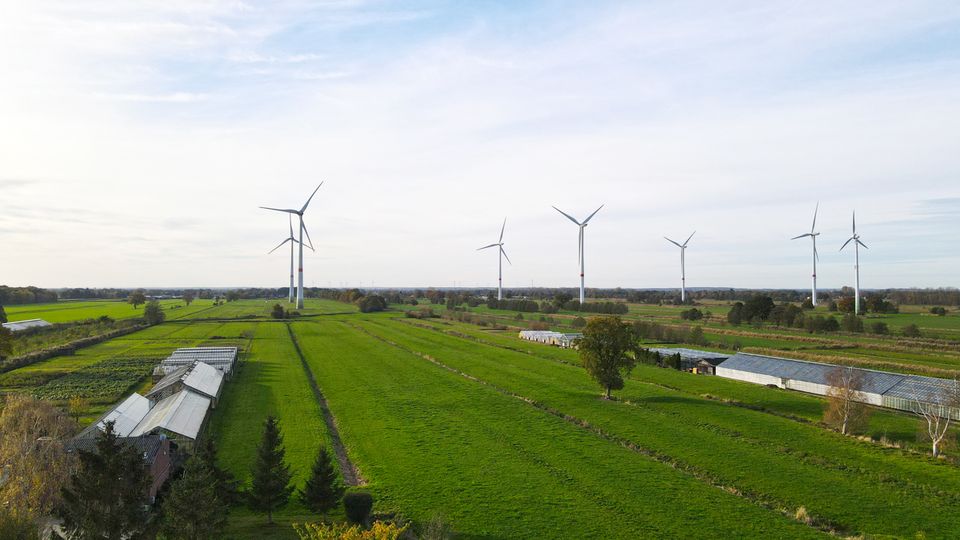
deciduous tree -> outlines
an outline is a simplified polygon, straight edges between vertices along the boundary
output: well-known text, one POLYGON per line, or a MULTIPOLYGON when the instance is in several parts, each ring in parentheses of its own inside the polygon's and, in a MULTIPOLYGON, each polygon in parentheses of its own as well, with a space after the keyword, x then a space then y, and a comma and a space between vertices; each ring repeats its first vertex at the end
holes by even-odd
POLYGON ((128 303, 132 304, 135 309, 146 302, 146 297, 143 291, 138 290, 130 294, 127 300, 128 303))
POLYGON ((611 391, 621 389, 624 387, 623 374, 630 371, 636 363, 637 340, 632 328, 618 317, 596 317, 589 320, 584 329, 584 335, 578 342, 579 355, 587 372, 605 389, 605 397, 609 400, 611 391))
POLYGON ((869 418, 870 410, 864 403, 866 397, 863 392, 864 376, 862 371, 846 366, 837 366, 826 374, 826 381, 830 387, 827 391, 828 406, 823 420, 829 425, 840 430, 841 433, 845 435, 861 428, 866 424, 869 418))
POLYGON ((0 482, 0 507, 4 508, 12 522, 31 522, 52 512, 61 500, 61 489, 69 481, 76 464, 76 459, 65 451, 64 443, 76 430, 76 424, 64 413, 47 402, 24 395, 10 394, 4 400, 0 413, 0 475, 6 478, 0 482))
POLYGON ((960 406, 960 379, 954 379, 944 388, 935 388, 924 394, 914 395, 915 413, 925 420, 927 427, 927 436, 931 443, 932 455, 937 458, 941 452, 941 446, 949 431, 953 415, 960 406))
POLYGON ((186 306, 188 306, 193 302, 196 297, 194 292, 190 291, 186 291, 182 294, 182 298, 186 306))
POLYGON ((148 324, 153 325, 159 324, 165 320, 166 315, 158 301, 154 300, 147 303, 144 312, 144 318, 148 324))

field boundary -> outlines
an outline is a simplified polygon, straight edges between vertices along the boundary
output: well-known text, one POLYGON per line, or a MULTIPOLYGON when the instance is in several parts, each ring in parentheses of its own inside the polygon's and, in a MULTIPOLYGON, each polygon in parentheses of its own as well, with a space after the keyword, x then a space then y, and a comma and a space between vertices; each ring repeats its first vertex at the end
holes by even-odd
POLYGON ((312 390, 322 412, 323 418, 331 438, 334 452, 345 484, 349 486, 363 486, 367 483, 355 465, 350 459, 340 436, 336 421, 320 388, 308 364, 289 322, 287 322, 286 327, 291 340, 305 372, 312 390))

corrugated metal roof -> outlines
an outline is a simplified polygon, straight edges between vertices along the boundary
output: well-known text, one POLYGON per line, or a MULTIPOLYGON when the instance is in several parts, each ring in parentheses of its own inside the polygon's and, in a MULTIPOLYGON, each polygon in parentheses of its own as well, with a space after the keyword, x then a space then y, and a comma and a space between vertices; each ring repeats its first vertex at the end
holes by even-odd
POLYGON ((697 359, 709 359, 728 358, 732 355, 686 348, 649 348, 648 350, 660 353, 662 355, 673 355, 679 353, 682 358, 697 359))
POLYGON ((161 371, 168 374, 180 367, 191 364, 196 361, 201 361, 218 369, 225 373, 230 373, 235 362, 238 351, 237 347, 196 347, 177 349, 167 358, 162 361, 160 367, 161 371))
POLYGON ((192 365, 188 365, 179 368, 167 374, 159 381, 158 381, 146 395, 147 398, 151 398, 171 386, 182 380, 183 377, 188 374, 192 367, 192 365))
POLYGON ((187 390, 183 390, 162 400, 155 405, 131 433, 132 436, 139 436, 150 432, 156 429, 163 429, 196 440, 211 402, 209 398, 187 390))
POLYGON ((911 375, 906 377, 883 395, 911 400, 918 399, 923 402, 938 402, 946 405, 950 399, 956 395, 958 382, 954 380, 911 375))
POLYGON ((105 429, 106 422, 114 421, 114 431, 121 437, 125 437, 129 435, 150 410, 150 403, 148 399, 138 393, 134 393, 112 410, 105 414, 96 425, 101 430, 105 429))
MULTIPOLYGON (((742 353, 738 353, 719 364, 718 367, 823 385, 828 385, 827 374, 838 366, 835 365, 742 353)), ((863 373, 863 384, 860 391, 877 394, 883 394, 906 378, 906 375, 855 368, 851 368, 863 373)))
POLYGON ((203 362, 196 362, 184 378, 184 385, 208 396, 215 397, 219 396, 220 389, 223 382, 223 374, 215 368, 203 362))
POLYGON ((16 321, 2 323, 2 326, 13 332, 25 330, 30 328, 45 327, 53 326, 52 324, 42 319, 30 319, 26 320, 16 321))

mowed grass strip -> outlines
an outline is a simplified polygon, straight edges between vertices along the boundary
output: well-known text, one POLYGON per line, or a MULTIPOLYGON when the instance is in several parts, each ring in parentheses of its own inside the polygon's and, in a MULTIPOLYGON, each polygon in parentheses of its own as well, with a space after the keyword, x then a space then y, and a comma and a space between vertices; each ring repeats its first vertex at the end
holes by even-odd
MULTIPOLYGON (((237 477, 243 487, 249 487, 257 447, 261 438, 264 420, 270 415, 277 417, 284 437, 286 460, 293 474, 293 484, 303 486, 321 444, 330 444, 319 409, 284 322, 253 323, 255 329, 250 351, 231 379, 227 381, 220 402, 211 417, 207 435, 213 437, 218 446, 220 463, 237 477)), ((231 524, 227 538, 296 537, 289 523, 320 520, 294 499, 285 509, 275 514, 276 527, 265 527, 266 516, 259 516, 241 506, 231 510, 231 524)), ((244 326, 252 323, 229 323, 244 326)))
POLYGON ((630 403, 599 400, 599 389, 581 368, 544 361, 537 358, 380 318, 361 322, 364 328, 483 380, 583 420, 609 434, 651 450, 707 474, 717 482, 730 485, 756 500, 790 509, 805 507, 812 515, 847 532, 911 536, 922 530, 930 537, 948 538, 960 529, 960 476, 954 466, 851 440, 831 432, 783 418, 688 395, 665 388, 630 381, 619 395, 630 403))
POLYGON ((773 537, 820 537, 820 532, 724 491, 698 481, 662 463, 595 436, 563 420, 445 370, 332 319, 293 322, 297 338, 337 420, 347 450, 376 495, 378 511, 396 510, 417 521, 426 521, 435 511, 443 514, 464 537, 512 538, 773 537))

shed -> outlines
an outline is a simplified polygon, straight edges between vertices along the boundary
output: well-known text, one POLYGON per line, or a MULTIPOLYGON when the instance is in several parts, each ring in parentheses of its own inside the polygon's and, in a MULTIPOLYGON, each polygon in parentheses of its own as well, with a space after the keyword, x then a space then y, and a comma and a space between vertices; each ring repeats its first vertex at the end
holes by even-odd
POLYGON ((662 356, 667 356, 679 354, 681 359, 681 369, 700 374, 706 374, 713 375, 715 372, 715 367, 731 356, 728 354, 718 353, 696 349, 682 348, 649 348, 650 351, 659 353, 662 356))

